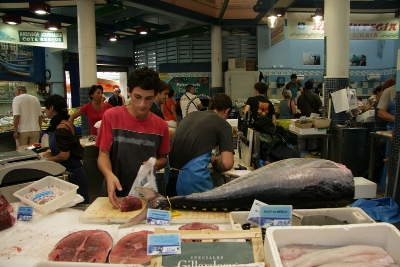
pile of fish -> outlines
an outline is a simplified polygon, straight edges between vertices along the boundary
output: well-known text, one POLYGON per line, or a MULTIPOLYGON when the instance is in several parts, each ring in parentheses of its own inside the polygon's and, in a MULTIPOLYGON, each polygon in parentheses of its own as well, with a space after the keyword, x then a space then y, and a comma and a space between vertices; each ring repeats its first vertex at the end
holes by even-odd
POLYGON ((7 229, 13 226, 15 222, 16 218, 10 214, 14 211, 14 210, 7 200, 3 195, 0 195, 0 231, 7 229))
POLYGON ((324 246, 320 245, 298 244, 281 247, 279 250, 281 261, 284 267, 309 267, 318 266, 329 267, 350 266, 354 267, 359 266, 369 267, 390 266, 396 266, 392 257, 383 249, 381 247, 365 245, 351 245, 340 247, 324 246))
MULTIPOLYGON (((352 172, 344 166, 328 160, 320 159, 292 158, 275 162, 250 172, 221 186, 202 193, 196 193, 189 195, 169 198, 172 208, 181 208, 205 210, 249 210, 255 199, 271 205, 291 205, 296 209, 341 207, 346 206, 354 200, 354 182, 352 172)), ((146 218, 147 208, 156 209, 162 209, 170 206, 167 199, 149 188, 137 187, 137 191, 148 199, 146 209, 121 227, 126 227, 138 223, 146 218)))

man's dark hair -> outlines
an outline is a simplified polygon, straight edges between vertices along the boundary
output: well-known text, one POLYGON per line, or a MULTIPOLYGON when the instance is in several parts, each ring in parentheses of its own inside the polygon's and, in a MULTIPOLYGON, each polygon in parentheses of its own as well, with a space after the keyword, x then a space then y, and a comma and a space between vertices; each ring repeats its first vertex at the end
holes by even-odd
POLYGON ((192 87, 194 87, 194 85, 190 84, 188 84, 185 88, 186 92, 189 92, 192 87))
POLYGON ((309 80, 309 82, 308 80, 305 84, 305 89, 310 90, 313 88, 313 82, 309 80))
POLYGON ((90 89, 89 88, 89 93, 88 93, 90 98, 92 99, 94 97, 90 96, 93 95, 97 89, 100 89, 103 93, 103 87, 100 85, 92 85, 90 89))
POLYGON ((154 69, 146 67, 142 67, 134 70, 129 74, 128 80, 127 82, 128 92, 131 93, 135 87, 139 87, 143 90, 154 90, 155 95, 156 94, 159 83, 160 80, 159 75, 154 69))
POLYGON ((374 89, 373 90, 373 94, 377 95, 379 93, 382 91, 382 86, 379 86, 374 89))
POLYGON ((254 89, 256 89, 260 94, 264 94, 266 93, 268 89, 268 85, 262 82, 259 82, 254 85, 254 89))
POLYGON ((297 79, 297 75, 296 74, 292 74, 290 77, 290 79, 297 79))
POLYGON ((317 88, 323 88, 323 84, 322 83, 318 83, 317 88))
POLYGON ((229 115, 232 110, 232 102, 231 98, 227 95, 223 93, 216 93, 211 99, 209 105, 209 110, 212 110, 223 111, 227 109, 229 109, 228 113, 229 115))
POLYGON ((175 93, 174 90, 173 91, 171 87, 170 90, 168 94, 168 98, 172 98, 173 97, 175 93))
POLYGON ((157 95, 159 93, 161 93, 166 90, 168 90, 169 93, 171 90, 171 88, 169 84, 164 81, 160 80, 159 83, 159 84, 156 91, 157 95))

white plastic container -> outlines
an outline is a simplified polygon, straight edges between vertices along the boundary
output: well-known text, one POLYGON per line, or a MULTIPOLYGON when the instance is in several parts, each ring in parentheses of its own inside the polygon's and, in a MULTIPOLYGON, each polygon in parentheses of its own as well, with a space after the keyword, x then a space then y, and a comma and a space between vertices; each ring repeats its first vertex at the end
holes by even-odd
POLYGON ((36 210, 43 214, 47 214, 54 211, 75 200, 77 196, 77 189, 80 187, 74 184, 73 184, 52 176, 47 176, 15 192, 14 196, 18 198, 25 204, 31 206, 36 210), (50 201, 46 204, 40 205, 24 197, 25 195, 29 193, 32 188, 40 190, 49 185, 57 186, 66 192, 63 195, 50 201))
MULTIPOLYGON (((311 215, 321 215, 330 216, 339 220, 347 222, 349 224, 375 223, 375 221, 369 216, 360 208, 356 207, 345 207, 343 208, 337 208, 315 209, 294 209, 294 211, 304 216, 311 215)), ((246 211, 240 211, 236 212, 230 212, 230 223, 233 230, 242 230, 241 224, 248 223, 247 218, 250 212, 246 211)), ((293 216, 292 219, 292 226, 300 226, 300 220, 293 216)))
POLYGON ((400 255, 399 251, 400 245, 400 232, 393 225, 386 223, 376 223, 372 224, 361 224, 330 226, 303 226, 281 227, 269 227, 266 232, 264 245, 266 262, 271 267, 283 267, 280 258, 278 249, 285 246, 293 244, 304 244, 323 245, 336 246, 359 245, 371 245, 383 248, 394 260, 396 264, 400 264, 400 255))

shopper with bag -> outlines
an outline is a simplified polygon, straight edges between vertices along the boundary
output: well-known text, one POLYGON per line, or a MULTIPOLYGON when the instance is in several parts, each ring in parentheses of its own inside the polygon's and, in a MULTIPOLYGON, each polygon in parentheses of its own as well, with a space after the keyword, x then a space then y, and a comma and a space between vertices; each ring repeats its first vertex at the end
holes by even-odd
POLYGON ((297 107, 301 112, 301 116, 303 116, 310 117, 311 113, 314 113, 319 114, 322 109, 322 102, 319 96, 316 94, 312 92, 313 86, 313 82, 309 80, 305 84, 305 90, 300 96, 298 99, 297 103, 297 107))
POLYGON ((128 78, 128 91, 132 99, 130 106, 120 106, 107 110, 104 114, 102 123, 96 143, 99 148, 98 166, 105 178, 103 184, 102 195, 108 195, 110 203, 116 208, 120 208, 120 202, 117 197, 124 197, 128 195, 130 191, 141 166, 152 157, 156 158, 154 166, 154 170, 158 170, 164 168, 167 163, 167 155, 170 150, 170 143, 167 123, 150 111, 160 81, 158 73, 151 68, 143 67, 133 71, 128 78))

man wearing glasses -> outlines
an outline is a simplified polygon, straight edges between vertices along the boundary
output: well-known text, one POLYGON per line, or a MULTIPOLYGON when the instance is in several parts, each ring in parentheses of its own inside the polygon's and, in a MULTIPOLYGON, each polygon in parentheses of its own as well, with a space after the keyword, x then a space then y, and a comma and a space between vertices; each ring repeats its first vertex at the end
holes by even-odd
POLYGON ((115 107, 116 106, 122 106, 124 103, 123 99, 120 95, 120 91, 121 92, 119 88, 115 88, 113 92, 113 96, 110 97, 108 101, 109 104, 115 107))

